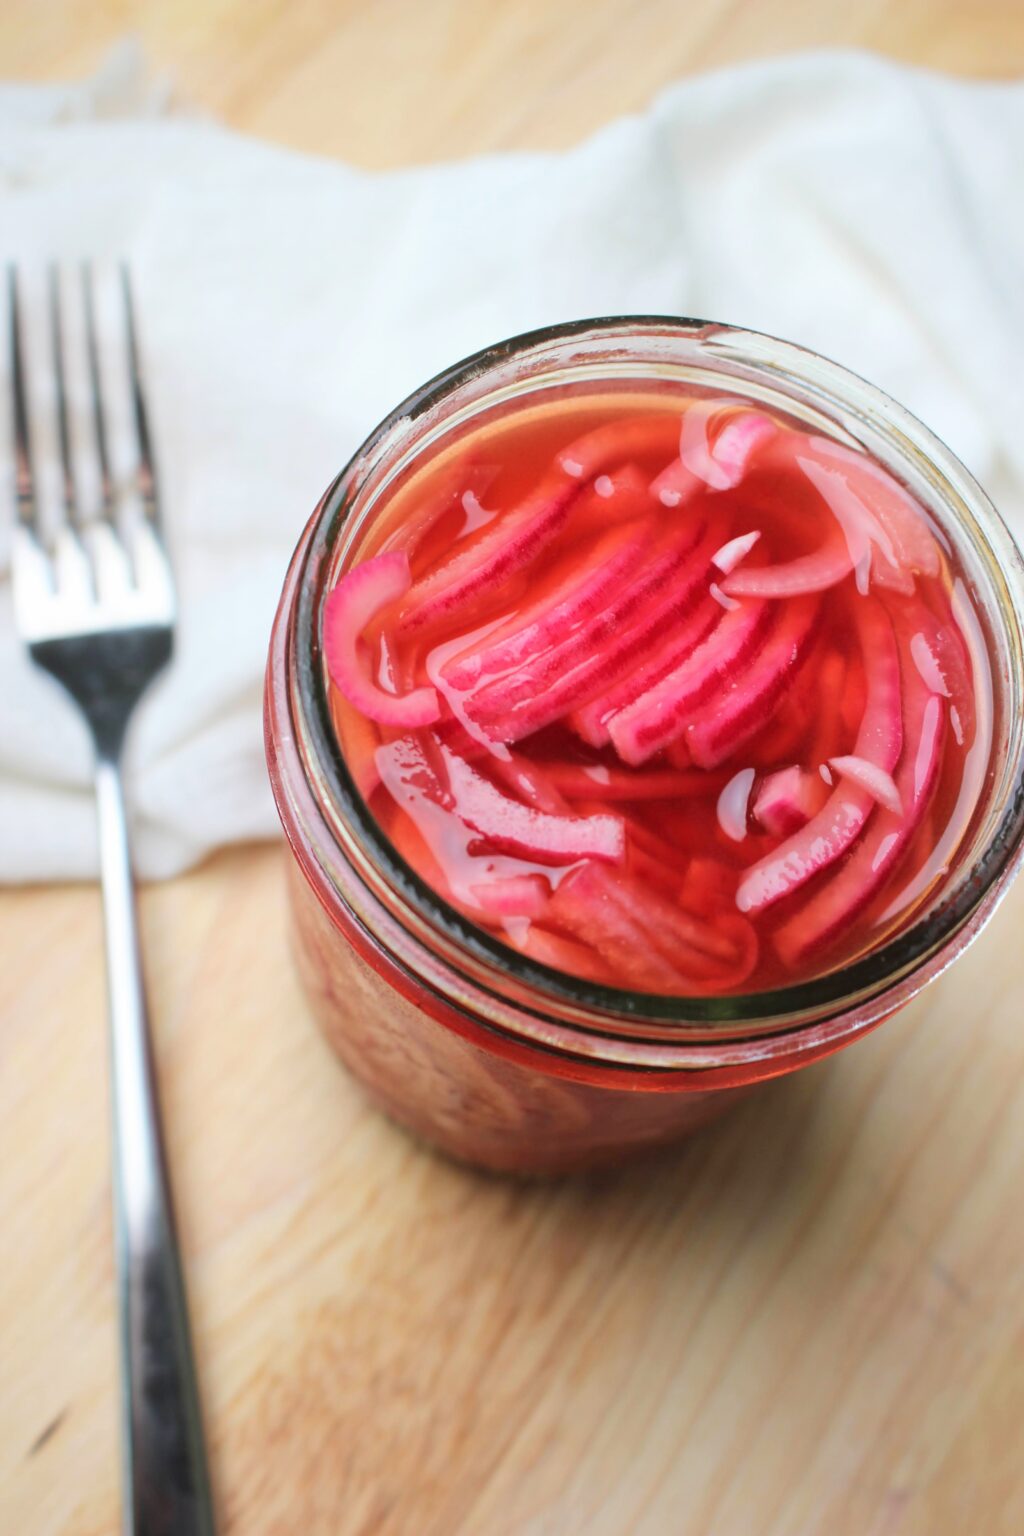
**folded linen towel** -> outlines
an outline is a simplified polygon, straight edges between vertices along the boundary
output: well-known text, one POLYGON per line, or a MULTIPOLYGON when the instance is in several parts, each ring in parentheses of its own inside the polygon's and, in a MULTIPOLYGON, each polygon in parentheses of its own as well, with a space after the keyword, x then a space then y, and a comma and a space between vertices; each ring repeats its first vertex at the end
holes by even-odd
MULTIPOLYGON (((181 619, 176 659, 140 717, 132 745, 138 862, 144 875, 169 875, 226 841, 271 835, 276 829, 262 758, 259 696, 269 627, 289 554, 318 496, 372 425, 408 391, 454 359, 511 333, 575 317, 629 312, 690 314, 758 328, 811 346, 870 378, 915 411, 966 460, 1012 523, 1024 524, 1024 84, 968 84, 854 53, 820 53, 731 69, 670 88, 643 114, 613 123, 567 154, 510 154, 376 175, 258 143, 210 123, 166 114, 138 66, 74 88, 0 87, 0 255, 25 264, 127 255, 136 279, 165 505, 180 587, 181 619)), ((91 876, 96 853, 87 743, 78 719, 25 657, 11 625, 6 518, 0 513, 0 880, 91 876)))

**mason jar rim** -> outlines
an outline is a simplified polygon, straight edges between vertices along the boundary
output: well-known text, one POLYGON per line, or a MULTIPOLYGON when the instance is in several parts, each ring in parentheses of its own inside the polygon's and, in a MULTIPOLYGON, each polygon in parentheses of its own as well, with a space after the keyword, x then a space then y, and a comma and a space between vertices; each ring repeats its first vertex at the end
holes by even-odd
MULTIPOLYGON (((1019 858, 1024 834, 1024 742, 1020 725, 1024 692, 1024 562, 1005 524, 976 481, 941 441, 898 403, 844 367, 794 343, 723 323, 657 314, 580 320, 523 333, 478 351, 446 369, 409 395, 371 432, 324 495, 299 567, 288 642, 307 783, 337 840, 339 853, 366 876, 372 870, 414 942, 439 945, 447 964, 498 998, 514 997, 529 1012, 569 1020, 607 1038, 749 1043, 810 1026, 870 1003, 921 970, 956 938, 1019 858), (435 893, 403 859, 363 800, 341 752, 331 721, 321 643, 323 603, 336 569, 336 551, 360 494, 417 423, 444 416, 459 392, 508 366, 541 361, 559 348, 578 344, 585 351, 558 365, 565 383, 585 379, 586 346, 607 344, 607 358, 635 379, 655 376, 635 348, 644 341, 670 352, 682 342, 698 345, 717 366, 745 366, 852 437, 863 445, 863 432, 895 451, 890 455, 926 477, 956 529, 969 537, 975 558, 986 558, 1011 656, 1005 713, 1013 740, 1004 775, 998 821, 970 869, 961 869, 938 901, 885 943, 826 973, 767 991, 694 996, 664 995, 610 987, 576 978, 530 959, 475 925, 435 893)), ((528 375, 523 395, 536 389, 539 375, 528 375)), ((736 374, 749 395, 752 380, 736 374)))

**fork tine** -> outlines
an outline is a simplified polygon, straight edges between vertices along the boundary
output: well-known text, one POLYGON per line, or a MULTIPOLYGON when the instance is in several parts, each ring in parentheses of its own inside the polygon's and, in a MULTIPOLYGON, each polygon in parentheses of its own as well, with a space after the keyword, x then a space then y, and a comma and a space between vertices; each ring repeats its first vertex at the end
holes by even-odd
POLYGON ((100 515, 106 522, 113 522, 114 504, 102 383, 98 349, 93 271, 91 262, 84 261, 80 271, 85 322, 86 347, 95 443, 100 474, 101 505, 100 515))
POLYGON ((12 396, 16 462, 16 495, 18 520, 26 529, 38 534, 38 509, 32 463, 31 440, 28 419, 26 383, 23 357, 21 320, 17 270, 13 263, 8 266, 8 290, 12 396))
POLYGON ((120 272, 125 311, 131 393, 139 459, 138 474, 138 486, 146 518, 155 525, 159 525, 159 506, 156 477, 148 419, 141 375, 141 367, 131 279, 127 264, 122 262, 120 272))
POLYGON ((73 468, 68 407, 61 296, 58 267, 54 264, 49 267, 48 276, 53 365, 56 390, 57 420, 62 472, 62 490, 65 513, 69 523, 77 525, 78 517, 77 499, 73 468))

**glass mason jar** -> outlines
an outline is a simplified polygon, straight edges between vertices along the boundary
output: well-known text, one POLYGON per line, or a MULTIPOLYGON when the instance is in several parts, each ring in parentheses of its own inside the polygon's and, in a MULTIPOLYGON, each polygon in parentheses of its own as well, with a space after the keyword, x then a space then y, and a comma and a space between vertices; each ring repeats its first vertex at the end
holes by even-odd
POLYGON ((288 877, 295 948, 303 986, 327 1038, 354 1076, 395 1120, 459 1158, 496 1170, 551 1173, 588 1166, 675 1138, 708 1121, 751 1087, 829 1055, 879 1024, 953 961, 988 920, 1020 861, 1024 826, 1024 584, 1020 555, 990 502, 957 459, 910 414, 860 378, 801 348, 749 331, 684 319, 628 317, 564 325, 515 338, 460 362, 408 398, 368 438, 316 507, 291 561, 272 635, 265 692, 265 739, 271 781, 290 850, 288 877), (533 963, 477 928, 432 893, 392 847, 360 797, 332 732, 320 638, 324 595, 359 554, 363 536, 399 474, 482 414, 530 393, 637 383, 672 383, 742 394, 849 445, 861 445, 913 491, 952 542, 988 636, 994 691, 993 745, 985 791, 949 871, 908 927, 881 947, 829 973, 768 993, 696 998, 662 997, 599 986, 533 963))

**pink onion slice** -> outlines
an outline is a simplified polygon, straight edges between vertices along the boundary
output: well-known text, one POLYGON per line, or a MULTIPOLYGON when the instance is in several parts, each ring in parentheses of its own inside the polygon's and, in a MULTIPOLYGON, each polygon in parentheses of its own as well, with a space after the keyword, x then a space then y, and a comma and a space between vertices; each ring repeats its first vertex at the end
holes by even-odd
MULTIPOLYGON (((855 841, 876 804, 873 796, 857 786, 840 785, 834 790, 820 811, 802 828, 745 871, 737 889, 736 904, 741 912, 757 912, 794 893, 813 876, 832 865, 855 841)), ((854 751, 891 773, 899 759, 903 734, 899 659, 889 615, 874 599, 859 599, 854 610, 868 686, 865 708, 854 751)))
POLYGON ((733 841, 740 842, 746 838, 749 801, 756 774, 752 766, 738 771, 726 784, 719 795, 716 806, 717 819, 722 832, 733 841))
POLYGON ((344 575, 325 600, 323 626, 323 648, 329 675, 343 697, 364 715, 380 723, 401 727, 427 726, 439 717, 440 708, 436 692, 432 687, 420 687, 405 695, 391 695, 369 678, 358 649, 363 632, 381 612, 408 592, 411 580, 408 557, 403 551, 391 551, 362 562, 344 575))
POLYGON ((589 816, 559 815, 545 812, 512 799, 457 754, 442 746, 441 753, 456 814, 479 838, 467 846, 470 854, 486 850, 509 853, 542 864, 567 864, 582 859, 620 862, 625 854, 624 825, 620 817, 608 813, 589 816))
POLYGON ((827 787, 818 775, 795 764, 766 776, 755 797, 752 810, 754 820, 771 836, 786 837, 805 825, 821 808, 827 796, 827 787))
POLYGON ((515 797, 542 811, 558 815, 568 812, 567 801, 546 771, 548 765, 540 765, 512 752, 508 752, 506 756, 497 757, 488 754, 488 765, 491 775, 515 797))
POLYGON ((595 543, 590 553, 575 556, 565 577, 550 594, 510 621, 506 630, 490 634, 482 648, 446 663, 442 671, 451 687, 466 690, 479 683, 482 678, 511 669, 534 658, 562 640, 604 608, 611 597, 629 581, 654 540, 653 521, 613 528, 595 543))
POLYGON ((540 917, 546 908, 550 894, 549 886, 542 876, 530 874, 498 877, 484 882, 474 882, 469 887, 470 894, 483 910, 497 917, 527 917, 533 919, 540 917))
POLYGON ((902 814, 887 810, 878 811, 871 825, 840 870, 808 898, 805 904, 776 931, 773 941, 781 960, 794 969, 848 933, 849 927, 885 883, 920 826, 935 792, 942 758, 946 707, 944 699, 930 692, 908 663, 908 654, 903 654, 903 704, 905 723, 905 746, 895 778, 903 809, 902 814))
POLYGON ((745 534, 737 536, 729 540, 712 555, 711 562, 722 574, 727 575, 738 566, 762 536, 760 530, 753 530, 745 534))
POLYGON ((735 409, 742 403, 736 399, 724 398, 719 400, 695 402, 684 412, 679 441, 679 456, 666 466, 651 483, 650 494, 664 506, 675 509, 705 490, 720 491, 734 488, 743 478, 754 455, 764 444, 778 435, 779 429, 762 413, 735 409), (711 421, 724 416, 727 420, 712 445, 709 434, 711 421))
POLYGON ((930 691, 938 693, 950 701, 951 711, 950 719, 961 746, 972 744, 975 732, 976 708, 969 662, 963 639, 950 609, 940 618, 919 599, 904 608, 904 621, 908 629, 907 646, 909 661, 930 691))
POLYGON ((777 599, 820 593, 838 584, 854 569, 854 559, 842 528, 834 524, 821 546, 811 553, 773 566, 744 566, 725 577, 721 584, 723 592, 732 597, 753 597, 777 599))
POLYGON ((615 976, 592 947, 555 933, 534 921, 529 924, 525 933, 512 933, 509 940, 520 952, 535 962, 569 975, 597 981, 605 985, 614 984, 615 976))
POLYGON ((711 450, 711 457, 725 483, 725 488, 733 488, 741 482, 757 453, 780 434, 780 428, 766 416, 757 411, 741 411, 731 417, 718 434, 711 450))
POLYGON ((619 982, 637 989, 672 993, 682 991, 684 985, 681 971, 657 949, 639 923, 620 907, 600 869, 592 864, 585 864, 561 881, 549 906, 547 921, 601 956, 619 982))
POLYGON ((743 669, 735 669, 724 680, 720 691, 695 709, 684 734, 694 764, 708 769, 719 765, 769 724, 783 690, 790 685, 809 653, 820 614, 820 606, 816 598, 804 597, 789 603, 762 648, 743 669))
POLYGON ((612 900, 649 935, 656 948, 681 970, 689 983, 698 985, 713 978, 735 985, 748 974, 756 960, 758 945, 752 927, 732 913, 717 913, 715 921, 702 920, 648 885, 642 886, 619 873, 600 871, 612 900))
POLYGON ((835 756, 828 759, 829 766, 842 777, 849 779, 870 793, 878 803, 898 816, 902 815, 902 804, 899 791, 892 776, 876 764, 864 758, 851 754, 842 756, 835 756))
POLYGON ((704 482, 683 465, 679 459, 675 459, 652 480, 649 489, 650 496, 662 506, 671 509, 682 507, 705 488, 704 482))
POLYGON ((591 863, 574 871, 560 885, 549 907, 549 919, 595 949, 634 987, 671 993, 715 991, 730 985, 739 985, 756 963, 758 944, 751 925, 731 914, 723 914, 712 924, 690 914, 667 897, 591 863))
POLYGON ((706 640, 680 665, 636 701, 612 717, 608 724, 609 735, 621 759, 637 767, 684 733, 695 707, 722 685, 723 681, 742 665, 774 621, 773 606, 753 602, 725 615, 706 640))
POLYGON ((605 641, 612 637, 652 599, 656 597, 687 562, 704 531, 701 525, 695 524, 662 538, 647 560, 637 566, 629 583, 620 583, 618 591, 599 611, 573 627, 564 638, 541 654, 532 657, 512 673, 473 693, 470 702, 472 715, 482 720, 497 713, 504 714, 517 703, 535 699, 548 680, 564 677, 578 664, 592 659, 602 651, 605 641))
POLYGON ((711 633, 722 617, 722 610, 715 604, 706 600, 699 603, 677 629, 670 630, 648 657, 611 687, 575 712, 570 722, 583 740, 596 747, 609 742, 608 724, 611 718, 620 710, 630 705, 683 662, 711 633))
POLYGON ((579 489, 578 484, 560 472, 550 473, 516 511, 503 516, 497 524, 484 528, 465 545, 459 545, 449 560, 413 585, 401 617, 402 627, 409 632, 450 615, 494 589, 537 557, 562 528, 579 489))
POLYGON ((882 586, 909 594, 913 589, 913 571, 934 575, 939 569, 939 548, 914 502, 890 475, 856 453, 818 436, 779 432, 772 442, 767 457, 778 467, 801 472, 831 512, 836 525, 816 552, 776 566, 746 568, 728 577, 722 585, 726 594, 783 597, 800 592, 823 591, 854 571, 860 592, 866 593, 872 577, 882 586))
POLYGON ((850 551, 858 589, 864 595, 870 588, 871 580, 882 576, 881 584, 909 593, 913 591, 914 581, 912 574, 899 566, 894 545, 879 520, 850 487, 847 472, 841 467, 829 467, 807 453, 799 450, 795 453, 796 465, 818 493, 842 529, 850 551))
POLYGON ((634 416, 625 420, 608 422, 581 436, 557 455, 557 462, 563 473, 577 482, 591 480, 602 472, 627 461, 674 451, 679 438, 680 418, 676 412, 666 410, 646 416, 634 416))
POLYGON ((806 448, 823 466, 840 471, 850 492, 880 523, 893 546, 892 562, 898 569, 930 576, 938 575, 941 561, 939 546, 921 510, 907 491, 884 468, 863 454, 819 436, 806 438, 806 448))
POLYGON ((467 698, 467 712, 495 741, 517 741, 572 712, 615 683, 656 638, 664 633, 667 625, 681 622, 698 599, 707 572, 696 559, 687 559, 685 544, 677 543, 652 561, 629 593, 610 607, 569 647, 548 654, 541 675, 526 668, 512 675, 512 688, 506 691, 505 680, 467 698))
POLYGON ((730 398, 700 400, 688 406, 683 416, 679 446, 679 460, 683 468, 713 491, 731 489, 740 483, 755 452, 778 435, 779 429, 770 419, 759 412, 733 408, 743 403, 730 398), (726 421, 712 443, 710 433, 711 422, 726 413, 726 421))

